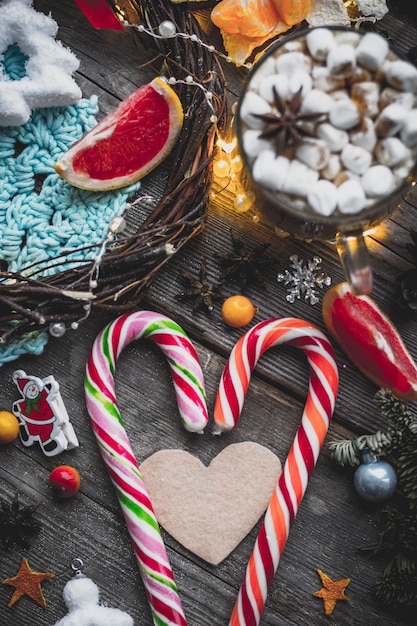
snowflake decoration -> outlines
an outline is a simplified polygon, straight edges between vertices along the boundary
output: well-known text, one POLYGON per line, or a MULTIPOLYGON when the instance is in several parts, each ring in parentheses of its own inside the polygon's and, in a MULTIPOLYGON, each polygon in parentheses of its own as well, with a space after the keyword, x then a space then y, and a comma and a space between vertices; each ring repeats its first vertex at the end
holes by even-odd
POLYGON ((331 282, 331 278, 322 272, 318 271, 322 262, 321 258, 317 256, 312 259, 307 261, 305 266, 303 259, 299 260, 297 255, 293 255, 289 258, 291 262, 290 269, 286 269, 284 273, 279 273, 276 280, 290 286, 287 290, 286 300, 293 304, 295 300, 303 298, 308 301, 313 305, 319 302, 319 300, 317 288, 323 289, 324 286, 330 286, 331 282))

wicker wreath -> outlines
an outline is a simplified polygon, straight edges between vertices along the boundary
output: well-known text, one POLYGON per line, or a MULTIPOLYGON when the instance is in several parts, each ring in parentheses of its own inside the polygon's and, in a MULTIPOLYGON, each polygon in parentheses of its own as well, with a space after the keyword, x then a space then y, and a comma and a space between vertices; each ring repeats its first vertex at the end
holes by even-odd
MULTIPOLYGON (((85 317, 85 293, 92 295, 90 310, 91 315, 104 310, 120 313, 132 309, 138 305, 156 274, 186 243, 204 229, 216 130, 223 127, 228 117, 228 109, 224 75, 218 58, 206 42, 206 37, 197 19, 185 4, 172 4, 164 0, 130 0, 116 3, 123 7, 130 23, 145 25, 147 30, 157 31, 159 25, 166 20, 174 23, 178 32, 196 35, 192 38, 175 37, 170 39, 154 38, 136 28, 130 29, 139 47, 151 54, 159 74, 177 78, 177 92, 187 113, 182 132, 171 155, 172 163, 163 195, 133 235, 119 236, 114 244, 107 249, 100 262, 100 269, 95 288, 91 290, 91 274, 94 269, 94 259, 46 277, 31 274, 29 268, 17 273, 6 271, 0 272, 0 342, 5 343, 30 331, 42 329, 56 322, 71 324, 85 317), (184 79, 191 76, 213 94, 211 106, 207 106, 206 91, 188 85, 184 79), (213 115, 218 119, 214 124, 213 115)), ((51 267, 58 262, 56 258, 50 258, 51 267)), ((59 256, 59 266, 64 262, 59 256)))

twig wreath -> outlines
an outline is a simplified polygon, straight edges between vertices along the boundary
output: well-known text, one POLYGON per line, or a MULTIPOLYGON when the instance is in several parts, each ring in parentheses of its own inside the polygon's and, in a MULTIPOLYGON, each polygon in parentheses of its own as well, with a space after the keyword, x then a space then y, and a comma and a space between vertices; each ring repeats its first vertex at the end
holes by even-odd
POLYGON ((185 4, 176 5, 162 0, 131 0, 118 3, 118 7, 126 7, 129 24, 138 24, 145 28, 130 29, 139 47, 152 53, 154 62, 163 64, 156 70, 174 85, 186 112, 182 132, 171 155, 172 163, 163 195, 134 233, 128 236, 118 235, 120 221, 109 224, 109 235, 102 246, 98 246, 96 258, 74 265, 74 250, 67 269, 46 276, 45 268, 52 268, 66 263, 65 253, 42 264, 42 276, 38 268, 29 266, 18 272, 0 271, 0 342, 4 344, 28 332, 47 328, 56 324, 75 327, 90 314, 105 310, 118 313, 132 309, 140 302, 157 272, 193 237, 200 233, 204 226, 216 132, 224 126, 228 116, 228 109, 224 75, 218 55, 214 54, 197 19, 185 4), (177 32, 191 35, 185 37, 149 36, 150 32, 158 34, 161 24, 173 24, 177 32))

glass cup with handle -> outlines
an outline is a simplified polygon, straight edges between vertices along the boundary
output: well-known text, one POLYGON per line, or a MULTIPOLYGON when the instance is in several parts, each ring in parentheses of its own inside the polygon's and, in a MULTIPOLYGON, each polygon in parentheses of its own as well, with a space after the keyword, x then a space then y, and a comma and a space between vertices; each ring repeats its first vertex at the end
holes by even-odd
POLYGON ((372 291, 372 272, 364 236, 394 211, 412 182, 417 162, 417 69, 393 50, 386 39, 377 33, 336 26, 325 26, 300 30, 271 45, 254 65, 245 82, 237 105, 235 122, 240 156, 262 200, 257 204, 261 220, 277 229, 301 239, 329 241, 336 245, 346 277, 358 295, 372 291))

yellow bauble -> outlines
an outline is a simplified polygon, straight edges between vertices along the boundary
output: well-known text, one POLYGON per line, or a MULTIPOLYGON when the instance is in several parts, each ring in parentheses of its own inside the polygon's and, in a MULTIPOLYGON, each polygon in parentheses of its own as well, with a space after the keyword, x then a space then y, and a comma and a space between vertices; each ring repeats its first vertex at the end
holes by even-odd
POLYGON ((11 442, 15 440, 19 433, 19 423, 17 419, 13 413, 3 410, 0 413, 0 444, 6 444, 11 442))

